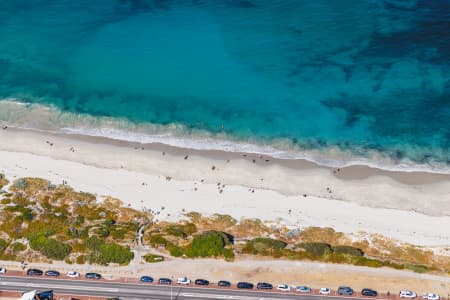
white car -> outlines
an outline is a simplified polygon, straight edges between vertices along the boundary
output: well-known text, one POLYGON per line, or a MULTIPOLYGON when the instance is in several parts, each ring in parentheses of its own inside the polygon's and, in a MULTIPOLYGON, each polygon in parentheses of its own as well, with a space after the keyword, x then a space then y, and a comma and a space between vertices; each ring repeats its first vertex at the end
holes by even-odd
POLYGON ((400 291, 399 296, 401 298, 408 298, 412 299, 417 297, 417 294, 415 292, 407 290, 403 290, 405 291, 400 291))
POLYGON ((320 288, 319 293, 323 295, 329 295, 331 292, 332 291, 328 288, 320 288))
POLYGON ((423 294, 423 299, 426 300, 439 300, 440 298, 441 297, 437 294, 432 293, 428 293, 424 295, 423 294))
POLYGON ((277 290, 289 292, 291 289, 291 287, 289 285, 285 284, 281 284, 277 285, 277 290))
POLYGON ((311 293, 311 288, 307 286, 297 286, 296 289, 297 292, 304 293, 311 293))
POLYGON ((76 278, 80 277, 80 273, 79 273, 75 271, 70 271, 65 275, 68 277, 72 278, 76 278))
POLYGON ((7 272, 6 268, 0 268, 0 274, 6 274, 6 270, 7 272))
POLYGON ((183 278, 178 278, 177 281, 178 284, 189 285, 191 282, 191 280, 186 277, 181 277, 183 278))

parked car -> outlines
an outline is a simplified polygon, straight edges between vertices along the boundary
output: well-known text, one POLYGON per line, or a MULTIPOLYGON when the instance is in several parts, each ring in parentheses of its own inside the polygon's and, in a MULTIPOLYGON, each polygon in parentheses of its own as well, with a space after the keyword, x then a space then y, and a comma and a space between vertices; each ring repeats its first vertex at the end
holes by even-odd
POLYGON ((152 277, 148 276, 141 276, 140 278, 140 282, 147 283, 151 283, 155 280, 152 277))
POLYGON ((341 295, 349 295, 349 296, 353 295, 354 292, 353 289, 347 286, 342 286, 338 288, 338 294, 341 295))
POLYGON ((6 274, 7 271, 6 268, 0 268, 0 274, 6 274))
POLYGON ((58 277, 60 276, 60 272, 59 272, 55 270, 48 270, 44 272, 45 276, 58 277))
POLYGON ((285 284, 278 284, 276 289, 280 291, 283 291, 288 292, 292 289, 291 288, 289 285, 285 284))
POLYGON ((252 283, 244 282, 238 282, 237 287, 237 288, 242 289, 253 289, 254 285, 252 283))
POLYGON ((402 290, 404 291, 400 291, 399 296, 401 298, 408 298, 413 299, 417 297, 417 294, 415 292, 407 290, 402 290))
POLYGON ((229 281, 221 280, 219 281, 218 282, 218 286, 221 287, 230 287, 231 285, 231 283, 229 281))
POLYGON ((331 292, 332 291, 328 288, 320 288, 319 293, 323 295, 329 295, 331 292))
POLYGON ((80 277, 80 273, 79 273, 75 271, 70 271, 68 272, 67 272, 66 276, 72 278, 76 278, 80 277))
POLYGON ((428 293, 424 295, 423 294, 423 299, 426 300, 440 300, 440 296, 437 294, 432 293, 428 293))
POLYGON ((85 278, 90 279, 94 279, 98 280, 101 279, 101 274, 92 272, 87 273, 85 274, 85 278))
POLYGON ((183 278, 178 278, 177 281, 178 284, 189 285, 191 282, 191 280, 186 277, 181 277, 183 278))
POLYGON ((172 280, 168 278, 159 278, 158 282, 160 283, 158 284, 170 285, 172 284, 172 280))
POLYGON ((273 285, 269 283, 263 282, 261 282, 257 284, 257 289, 265 289, 263 290, 273 289, 273 285))
POLYGON ((196 279, 194 283, 196 284, 194 285, 200 285, 207 286, 209 285, 209 281, 205 279, 196 279))
POLYGON ((28 269, 27 271, 27 275, 30 276, 41 276, 43 275, 43 271, 38 269, 28 269))
POLYGON ((302 293, 311 293, 311 288, 307 286, 297 286, 296 291, 302 293))
POLYGON ((378 295, 377 292, 377 291, 367 288, 363 288, 365 289, 362 289, 361 294, 364 296, 369 296, 376 297, 378 295))

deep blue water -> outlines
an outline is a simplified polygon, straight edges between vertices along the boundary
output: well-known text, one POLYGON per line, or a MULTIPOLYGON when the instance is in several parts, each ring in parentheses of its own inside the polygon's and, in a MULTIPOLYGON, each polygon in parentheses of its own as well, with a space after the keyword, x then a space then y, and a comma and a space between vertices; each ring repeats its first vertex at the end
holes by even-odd
MULTIPOLYGON (((298 150, 335 147, 363 156, 373 150, 387 154, 397 160, 411 159, 419 163, 438 161, 450 166, 450 0, 316 0, 312 1, 266 0, 152 0, 15 0, 0 2, 0 98, 15 98, 23 102, 51 105, 64 112, 116 118, 135 124, 183 125, 185 135, 199 130, 243 140, 267 144, 283 141, 298 150)), ((85 125, 81 117, 70 124, 75 127, 85 125)), ((14 123, 14 114, 8 114, 7 122, 14 123)), ((55 116, 50 122, 56 123, 63 117, 55 116)), ((39 124, 36 119, 28 124, 39 124)))

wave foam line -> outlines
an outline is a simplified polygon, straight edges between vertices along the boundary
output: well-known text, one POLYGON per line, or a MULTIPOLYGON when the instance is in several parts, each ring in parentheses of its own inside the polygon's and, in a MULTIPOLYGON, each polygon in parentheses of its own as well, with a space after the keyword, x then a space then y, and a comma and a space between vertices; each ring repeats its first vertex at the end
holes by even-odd
POLYGON ((199 150, 216 150, 220 151, 258 154, 280 159, 303 159, 326 167, 340 168, 357 165, 361 165, 389 171, 438 173, 443 174, 450 174, 450 169, 445 163, 419 164, 408 159, 400 161, 395 161, 381 152, 376 150, 367 151, 368 157, 357 156, 350 150, 343 150, 337 147, 329 147, 321 149, 303 150, 293 145, 290 141, 281 139, 274 141, 269 145, 263 145, 259 140, 245 142, 227 134, 213 134, 209 132, 200 130, 189 130, 181 124, 157 125, 148 123, 138 124, 120 118, 100 117, 84 114, 76 114, 62 111, 55 107, 47 105, 26 103, 14 98, 0 100, 0 120, 9 126, 23 129, 71 135, 82 135, 96 137, 102 137, 117 140, 146 144, 159 143, 175 147, 199 150), (83 126, 79 124, 88 124, 83 126))

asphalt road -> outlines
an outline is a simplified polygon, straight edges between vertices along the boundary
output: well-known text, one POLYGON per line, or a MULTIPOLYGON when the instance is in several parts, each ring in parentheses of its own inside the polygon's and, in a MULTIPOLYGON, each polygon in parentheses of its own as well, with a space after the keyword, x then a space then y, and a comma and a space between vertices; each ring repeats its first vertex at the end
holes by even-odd
MULTIPOLYGON (((118 297, 121 299, 128 299, 181 300, 212 300, 210 299, 247 300, 287 299, 317 300, 317 298, 329 298, 309 295, 302 295, 291 293, 284 293, 253 291, 244 291, 231 289, 186 287, 176 285, 172 286, 172 292, 170 286, 165 286, 149 284, 112 283, 107 281, 85 280, 50 279, 46 278, 5 276, 0 278, 0 290, 20 291, 23 292, 37 289, 40 291, 52 289, 55 293, 64 294, 110 297, 118 297)), ((342 297, 332 297, 335 299, 349 299, 342 297)), ((358 298, 353 297, 351 298, 357 300, 358 298)))

